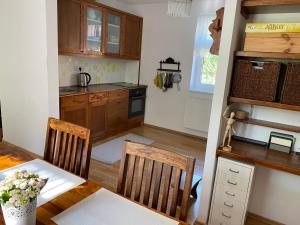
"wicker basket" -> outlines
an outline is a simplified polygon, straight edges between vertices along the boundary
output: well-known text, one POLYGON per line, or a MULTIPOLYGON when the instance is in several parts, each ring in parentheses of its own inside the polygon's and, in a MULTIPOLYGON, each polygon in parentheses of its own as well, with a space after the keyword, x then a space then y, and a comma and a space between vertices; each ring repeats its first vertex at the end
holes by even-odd
POLYGON ((300 105, 300 63, 288 63, 285 78, 284 84, 281 97, 281 103, 293 105, 300 105))
POLYGON ((277 87, 281 70, 281 63, 277 62, 261 62, 245 60, 237 60, 234 74, 232 82, 231 92, 231 96, 236 97, 250 99, 265 101, 276 101, 277 87))

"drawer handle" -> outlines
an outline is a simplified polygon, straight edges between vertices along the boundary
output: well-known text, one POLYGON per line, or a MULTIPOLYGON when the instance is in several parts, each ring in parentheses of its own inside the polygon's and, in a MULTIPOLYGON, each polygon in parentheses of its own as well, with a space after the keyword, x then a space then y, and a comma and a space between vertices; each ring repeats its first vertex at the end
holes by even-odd
POLYGON ((225 202, 224 201, 224 205, 228 207, 233 208, 235 206, 233 204, 229 204, 225 202))
POLYGON ((231 219, 232 217, 232 216, 225 214, 227 213, 222 213, 222 216, 227 217, 225 218, 231 219))
POLYGON ((227 183, 235 186, 237 185, 237 182, 233 182, 229 180, 227 180, 227 183))
POLYGON ((226 194, 233 197, 235 196, 235 194, 228 191, 226 191, 225 194, 226 194))
POLYGON ((233 173, 239 174, 240 171, 234 170, 230 168, 229 171, 233 173))

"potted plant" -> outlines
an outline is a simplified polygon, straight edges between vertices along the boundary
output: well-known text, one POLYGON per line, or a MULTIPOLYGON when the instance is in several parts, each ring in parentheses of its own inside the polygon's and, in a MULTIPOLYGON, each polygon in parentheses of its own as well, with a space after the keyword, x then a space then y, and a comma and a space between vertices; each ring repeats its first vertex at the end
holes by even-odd
POLYGON ((6 225, 36 225, 36 215, 37 197, 42 189, 46 185, 47 179, 40 178, 38 175, 30 173, 24 170, 22 171, 17 171, 12 175, 6 178, 0 182, 0 201, 3 213, 4 218, 6 225))

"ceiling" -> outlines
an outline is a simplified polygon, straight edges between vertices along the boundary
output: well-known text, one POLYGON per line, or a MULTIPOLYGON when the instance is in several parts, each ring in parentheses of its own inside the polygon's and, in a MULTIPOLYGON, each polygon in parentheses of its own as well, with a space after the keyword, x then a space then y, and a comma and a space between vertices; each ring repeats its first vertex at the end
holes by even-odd
POLYGON ((117 0, 124 3, 133 4, 144 4, 159 3, 165 3, 169 1, 167 0, 117 0))

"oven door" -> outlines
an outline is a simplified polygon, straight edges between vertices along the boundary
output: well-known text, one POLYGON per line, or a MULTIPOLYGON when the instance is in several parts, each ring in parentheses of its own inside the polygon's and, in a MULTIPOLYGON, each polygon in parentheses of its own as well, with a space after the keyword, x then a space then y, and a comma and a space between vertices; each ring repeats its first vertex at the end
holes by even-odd
POLYGON ((145 114, 145 96, 140 96, 136 97, 130 97, 129 101, 128 118, 131 118, 143 115, 145 114))

